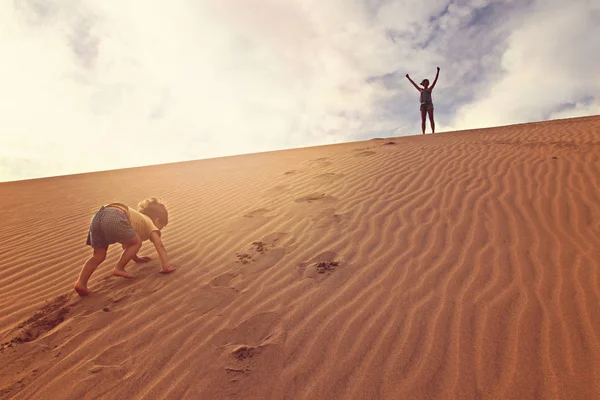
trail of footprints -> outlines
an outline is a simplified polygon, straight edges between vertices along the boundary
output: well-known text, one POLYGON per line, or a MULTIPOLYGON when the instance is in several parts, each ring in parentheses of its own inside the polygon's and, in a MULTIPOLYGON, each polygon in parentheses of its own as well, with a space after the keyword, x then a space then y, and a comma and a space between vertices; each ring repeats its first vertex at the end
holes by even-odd
MULTIPOLYGON (((235 294, 240 292, 237 286, 243 286, 245 280, 269 269, 281 261, 285 255, 297 248, 298 244, 292 234, 284 232, 276 232, 248 244, 244 249, 235 253, 235 259, 231 270, 212 279, 207 285, 192 292, 195 303, 201 302, 202 306, 190 307, 190 312, 202 314, 231 303, 235 294), (234 293, 224 293, 219 289, 233 289, 234 293)), ((58 297, 49 302, 31 317, 21 323, 10 333, 11 340, 0 344, 0 354, 10 351, 17 351, 18 345, 35 341, 57 328, 68 318, 84 318, 94 313, 108 313, 123 300, 131 297, 131 286, 127 289, 130 295, 119 299, 118 291, 116 295, 108 293, 110 285, 104 278, 101 282, 102 290, 95 295, 104 295, 103 301, 86 305, 70 293, 58 297)), ((274 327, 278 325, 276 313, 258 314, 242 323, 233 331, 222 334, 235 340, 220 344, 230 353, 230 360, 234 360, 235 364, 227 363, 223 371, 228 375, 246 375, 254 369, 254 359, 263 352, 265 348, 284 340, 284 335, 274 327), (264 325, 265 330, 263 335, 255 338, 245 338, 245 325, 264 325)), ((326 279, 345 265, 335 252, 325 251, 297 266, 297 272, 300 279, 311 279, 318 281, 326 279)), ((337 214, 335 207, 328 207, 311 214, 311 219, 315 224, 315 228, 324 228, 340 224, 344 218, 343 214, 337 214)), ((295 204, 327 206, 338 202, 337 198, 321 191, 294 199, 295 204)), ((244 220, 254 222, 249 226, 259 226, 274 217, 271 209, 259 208, 243 215, 244 220)), ((329 183, 345 175, 327 172, 312 178, 319 183, 329 183)), ((324 157, 310 161, 310 167, 325 167, 332 164, 329 158, 324 157)), ((369 148, 357 150, 355 156, 362 157, 377 154, 369 148)), ((18 393, 25 385, 20 381, 9 387, 8 392, 18 393)), ((289 185, 282 184, 270 189, 271 194, 289 190, 289 185)), ((103 370, 103 366, 91 365, 89 372, 95 375, 103 370)), ((283 175, 290 176, 301 174, 300 170, 288 170, 283 175)), ((114 371, 118 375, 122 375, 124 371, 114 371)), ((228 380, 235 382, 239 379, 235 377, 228 380)), ((395 142, 388 142, 382 145, 391 145, 395 142)), ((52 357, 62 356, 60 352, 52 357)))
MULTIPOLYGON (((281 261, 286 254, 291 252, 299 245, 292 234, 283 232, 275 232, 259 240, 250 242, 245 248, 235 253, 234 267, 229 271, 214 278, 209 284, 213 287, 242 287, 245 280, 274 266, 281 261)), ((236 329, 243 335, 237 340, 230 340, 222 347, 229 356, 228 361, 223 364, 224 373, 228 376, 231 383, 235 383, 249 379, 265 349, 271 342, 270 335, 265 334, 262 338, 251 338, 244 334, 243 323, 236 329)), ((339 200, 335 197, 323 192, 316 192, 296 198, 293 203, 309 207, 316 207, 316 212, 308 214, 316 229, 338 226, 343 223, 344 215, 337 213, 333 205, 339 200)), ((302 280, 309 279, 318 282, 325 280, 346 265, 334 251, 325 251, 298 265, 296 271, 298 278, 302 280)), ((243 216, 247 219, 262 219, 271 218, 273 210, 262 208, 249 212, 243 216)), ((326 172, 312 178, 319 183, 328 183, 340 178, 345 175, 330 172, 326 172)), ((313 160, 312 165, 320 167, 331 165, 330 159, 324 158, 313 160)), ((363 149, 355 155, 363 157, 372 155, 376 152, 363 149)), ((284 173, 287 177, 297 175, 302 171, 296 170, 291 170, 284 173)), ((274 187, 278 191, 288 190, 289 185, 281 185, 274 187)), ((395 142, 388 142, 383 145, 393 145, 395 142)), ((245 324, 252 324, 249 319, 245 324)))

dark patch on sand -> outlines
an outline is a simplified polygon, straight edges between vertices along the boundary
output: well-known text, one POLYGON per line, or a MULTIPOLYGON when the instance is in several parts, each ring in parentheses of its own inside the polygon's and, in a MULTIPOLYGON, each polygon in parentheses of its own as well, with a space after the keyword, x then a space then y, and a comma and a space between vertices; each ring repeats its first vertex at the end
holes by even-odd
POLYGON ((66 294, 57 297, 44 306, 32 316, 17 326, 15 336, 8 342, 0 344, 0 351, 12 347, 17 344, 25 343, 34 341, 39 337, 53 329, 64 321, 69 312, 70 308, 66 305, 70 298, 71 294, 66 294))
POLYGON ((339 265, 339 261, 322 261, 317 263, 316 268, 317 273, 322 274, 328 273, 329 274, 335 271, 336 267, 339 265))

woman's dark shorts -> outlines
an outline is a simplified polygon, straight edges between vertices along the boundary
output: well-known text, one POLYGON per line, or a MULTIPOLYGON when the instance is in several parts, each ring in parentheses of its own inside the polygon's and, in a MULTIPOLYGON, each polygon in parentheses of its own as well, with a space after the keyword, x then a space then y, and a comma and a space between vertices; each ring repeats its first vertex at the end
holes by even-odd
POLYGON ((109 208, 102 206, 94 215, 91 222, 86 244, 96 248, 107 248, 111 244, 135 237, 136 233, 126 215, 120 210, 113 208, 109 208))
POLYGON ((425 111, 432 110, 434 109, 433 104, 434 103, 428 102, 423 102, 425 103, 421 103, 420 108, 421 111, 425 111))

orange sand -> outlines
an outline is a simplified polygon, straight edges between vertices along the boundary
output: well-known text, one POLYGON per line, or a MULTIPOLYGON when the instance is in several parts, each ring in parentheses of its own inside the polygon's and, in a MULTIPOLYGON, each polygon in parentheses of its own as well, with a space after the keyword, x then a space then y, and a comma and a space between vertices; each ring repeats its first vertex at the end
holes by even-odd
POLYGON ((600 117, 583 118, 432 135, 385 139, 123 170, 0 184, 0 385, 0 398, 89 399, 101 398, 208 399, 597 399, 600 393, 600 117), (90 282, 91 296, 80 299, 71 289, 90 250, 84 245, 91 215, 101 204, 117 200, 133 205, 151 194, 165 198, 170 210, 170 224, 162 233, 171 260, 181 267, 174 274, 162 276, 153 246, 145 242, 140 254, 154 257, 150 264, 128 266, 135 280, 117 279, 110 274, 121 248, 115 245, 90 282))

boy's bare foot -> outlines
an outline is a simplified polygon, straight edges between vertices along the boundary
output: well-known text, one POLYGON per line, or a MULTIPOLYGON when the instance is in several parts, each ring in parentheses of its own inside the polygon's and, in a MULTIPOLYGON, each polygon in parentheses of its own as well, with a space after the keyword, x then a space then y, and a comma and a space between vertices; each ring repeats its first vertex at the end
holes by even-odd
POLYGON ((88 288, 82 285, 78 282, 74 285, 74 290, 77 292, 79 296, 84 297, 82 296, 86 296, 90 293, 89 292, 88 288))
POLYGON ((168 274, 176 270, 178 268, 174 266, 169 266, 165 268, 162 268, 159 272, 163 274, 168 274))
POLYGON ((120 270, 115 268, 114 270, 113 268, 113 275, 116 276, 131 279, 133 278, 133 276, 124 270, 120 270))

